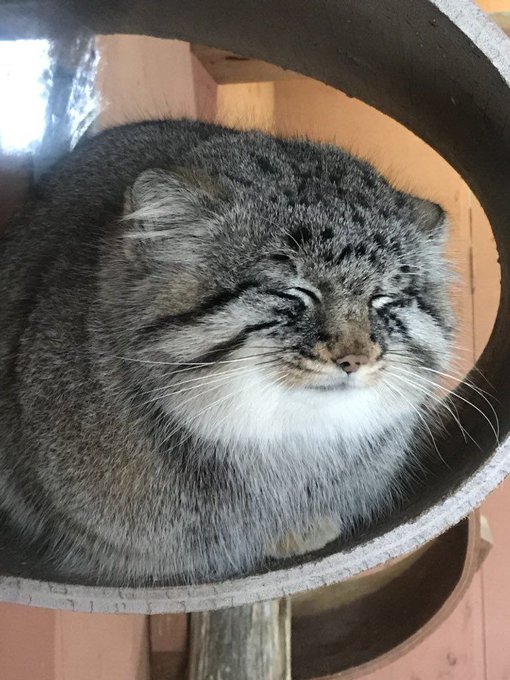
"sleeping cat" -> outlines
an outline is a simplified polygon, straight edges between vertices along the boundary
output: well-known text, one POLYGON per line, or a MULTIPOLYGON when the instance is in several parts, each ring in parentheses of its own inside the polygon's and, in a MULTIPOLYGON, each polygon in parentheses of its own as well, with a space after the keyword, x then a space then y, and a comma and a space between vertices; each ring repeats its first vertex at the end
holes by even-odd
POLYGON ((423 371, 446 366, 453 323, 447 297, 448 268, 442 256, 446 218, 439 206, 393 189, 371 166, 334 147, 183 120, 139 123, 109 130, 82 144, 39 183, 30 202, 0 240, 0 505, 22 537, 43 544, 62 573, 118 584, 160 581, 186 583, 226 578, 263 567, 268 559, 312 551, 389 510, 412 461, 410 453, 426 423, 425 403, 431 398, 432 383, 423 371))

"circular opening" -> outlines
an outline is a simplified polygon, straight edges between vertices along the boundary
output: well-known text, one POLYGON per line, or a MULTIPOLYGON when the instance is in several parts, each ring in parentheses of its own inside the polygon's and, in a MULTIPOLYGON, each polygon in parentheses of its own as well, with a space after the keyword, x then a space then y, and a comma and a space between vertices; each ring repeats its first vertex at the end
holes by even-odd
MULTIPOLYGON (((510 131, 502 113, 510 104, 507 65, 493 50, 493 62, 486 53, 499 39, 474 11, 457 18, 458 25, 448 16, 448 2, 414 2, 412 12, 395 1, 381 5, 350 2, 338 3, 312 12, 308 2, 293 2, 291 10, 282 2, 272 3, 270 8, 248 4, 242 18, 233 2, 221 0, 212 22, 205 3, 190 8, 171 2, 155 6, 151 12, 142 11, 142 5, 134 2, 127 8, 114 5, 107 16, 93 8, 83 9, 71 20, 64 11, 65 24, 80 22, 96 33, 143 33, 184 38, 199 44, 207 43, 266 60, 315 77, 378 108, 403 123, 430 144, 460 172, 480 200, 494 229, 500 254, 503 284, 500 309, 492 337, 478 364, 484 378, 475 370, 469 377, 475 387, 485 391, 488 381, 500 401, 494 404, 500 423, 500 439, 508 434, 510 397, 506 395, 508 343, 505 331, 508 269, 507 261, 509 209, 505 198, 509 180, 510 131)), ((487 421, 484 393, 460 386, 458 396, 474 404, 460 403, 457 412, 466 432, 459 431, 453 414, 437 444, 441 454, 432 464, 427 481, 415 490, 404 510, 360 536, 341 559, 335 554, 338 544, 314 556, 315 564, 309 557, 279 566, 286 573, 279 581, 266 574, 238 580, 249 588, 244 595, 236 583, 197 587, 191 596, 186 589, 152 592, 154 596, 176 600, 165 608, 220 606, 274 596, 345 577, 420 544, 458 520, 502 479, 508 466, 504 449, 493 457, 491 468, 479 473, 495 448, 493 428, 487 421)), ((147 592, 125 591, 135 608, 147 601, 147 592)), ((15 576, 24 570, 17 555, 4 571, 15 576)), ((28 32, 48 31, 49 19, 45 14, 37 29, 32 26, 28 32)), ((112 595, 105 589, 104 598, 112 595)))

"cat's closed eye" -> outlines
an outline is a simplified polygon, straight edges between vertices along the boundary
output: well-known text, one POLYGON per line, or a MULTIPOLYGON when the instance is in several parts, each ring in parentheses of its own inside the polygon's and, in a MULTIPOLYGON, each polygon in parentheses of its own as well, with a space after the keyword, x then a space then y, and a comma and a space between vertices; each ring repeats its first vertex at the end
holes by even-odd
POLYGON ((281 253, 277 252, 277 253, 270 254, 269 259, 276 262, 286 262, 291 263, 293 262, 292 258, 288 255, 284 253, 281 253))
POLYGON ((371 307, 376 310, 381 309, 386 306, 390 304, 396 300, 397 296, 390 294, 378 294, 371 297, 370 303, 371 307))
POLYGON ((288 289, 288 293, 293 294, 298 298, 304 301, 304 302, 308 307, 312 304, 322 304, 322 297, 319 291, 306 287, 299 286, 295 286, 288 289))

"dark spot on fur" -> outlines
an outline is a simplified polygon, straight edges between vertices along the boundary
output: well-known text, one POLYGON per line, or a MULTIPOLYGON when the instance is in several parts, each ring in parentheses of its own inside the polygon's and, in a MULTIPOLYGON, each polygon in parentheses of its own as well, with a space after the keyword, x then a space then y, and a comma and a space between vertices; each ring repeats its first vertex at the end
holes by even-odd
POLYGON ((369 201, 362 195, 358 194, 356 198, 356 201, 358 205, 362 208, 366 210, 370 207, 369 201))
MULTIPOLYGON (((293 238, 290 242, 293 242, 293 239, 301 246, 311 241, 313 236, 312 232, 308 226, 302 224, 293 230, 291 234, 293 238)), ((294 248, 296 247, 296 243, 294 243, 294 248)))
POLYGON ((140 333, 144 336, 165 331, 173 325, 179 325, 196 322, 207 315, 216 313, 244 293, 250 289, 256 289, 260 285, 255 281, 247 280, 238 284, 235 288, 221 290, 217 293, 210 296, 196 307, 187 311, 176 314, 162 315, 156 318, 152 323, 145 326, 140 329, 140 333))
POLYGON ((366 248, 364 244, 358 244, 355 249, 355 255, 358 257, 362 257, 366 255, 366 248))
POLYGON ((326 227, 323 231, 321 235, 324 240, 328 240, 332 238, 333 238, 334 233, 332 228, 330 227, 326 227))
POLYGON ((257 163, 260 169, 265 173, 274 174, 275 172, 274 168, 268 160, 268 159, 263 156, 258 156, 257 159, 257 163))
POLYGON ((304 357, 310 359, 317 359, 317 356, 315 352, 310 348, 305 345, 298 347, 298 350, 302 357, 304 357))
POLYGON ((288 188, 283 191, 283 194, 287 197, 287 202, 290 207, 294 207, 296 203, 296 197, 295 192, 291 189, 288 188))
POLYGON ((253 182, 237 175, 235 175, 231 173, 226 173, 227 178, 231 180, 234 183, 240 184, 243 186, 248 187, 252 187, 253 183, 253 182))
POLYGON ((374 241, 380 248, 384 249, 386 246, 386 242, 383 236, 380 232, 376 232, 374 236, 374 241))
POLYGON ((394 313, 387 309, 385 316, 389 327, 391 331, 398 331, 405 339, 409 340, 409 335, 407 327, 403 321, 394 313))
POLYGON ((338 258, 337 258, 339 262, 353 255, 354 251, 353 245, 349 244, 342 249, 338 255, 338 258))
POLYGON ((362 225, 364 221, 364 218, 362 213, 357 208, 353 208, 351 216, 353 222, 358 225, 362 225))
POLYGON ((322 257, 323 261, 331 263, 335 263, 335 255, 333 249, 328 245, 327 247, 323 249, 322 253, 322 257))
POLYGON ((368 187, 372 189, 376 186, 376 180, 372 175, 371 173, 367 172, 364 176, 364 181, 367 186, 368 187))
POLYGON ((394 240, 391 240, 387 245, 387 246, 391 252, 395 254, 396 256, 400 256, 402 252, 400 244, 394 240))
POLYGON ((435 307, 426 300, 423 296, 416 294, 416 299, 418 306, 420 310, 432 317, 440 327, 448 329, 443 320, 441 315, 435 307))

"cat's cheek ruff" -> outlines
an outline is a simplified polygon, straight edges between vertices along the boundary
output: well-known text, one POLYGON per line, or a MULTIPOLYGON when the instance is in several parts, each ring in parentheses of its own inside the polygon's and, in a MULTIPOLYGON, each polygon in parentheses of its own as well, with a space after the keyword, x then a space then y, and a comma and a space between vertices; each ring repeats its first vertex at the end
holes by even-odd
POLYGON ((405 308, 401 310, 399 316, 406 325, 408 336, 404 344, 412 346, 412 350, 427 368, 442 370, 447 369, 451 359, 451 346, 448 329, 439 325, 438 321, 426 313, 421 311, 417 306, 411 308, 405 308))
POLYGON ((416 417, 416 407, 423 399, 423 392, 411 391, 403 397, 386 386, 383 379, 374 387, 342 389, 322 392, 308 389, 290 389, 278 384, 264 373, 255 369, 250 375, 232 378, 206 394, 199 395, 184 404, 168 399, 163 406, 167 412, 180 420, 195 437, 207 442, 218 441, 227 446, 225 450, 232 451, 243 444, 260 445, 260 450, 276 448, 292 458, 320 456, 321 447, 336 444, 370 441, 389 428, 397 426, 405 418, 408 423, 416 417))

